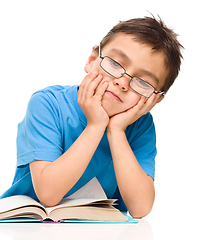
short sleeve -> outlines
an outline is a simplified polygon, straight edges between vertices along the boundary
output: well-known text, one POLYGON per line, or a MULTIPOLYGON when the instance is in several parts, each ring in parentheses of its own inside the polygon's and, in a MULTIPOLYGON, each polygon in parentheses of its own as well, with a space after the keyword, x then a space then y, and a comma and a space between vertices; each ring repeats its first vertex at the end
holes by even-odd
POLYGON ((156 146, 156 137, 155 128, 152 115, 149 113, 140 118, 135 124, 128 129, 128 134, 130 135, 129 142, 130 145, 140 165, 147 175, 151 176, 154 180, 155 174, 155 158, 157 153, 156 146), (134 130, 135 134, 133 135, 131 134, 134 130), (133 136, 135 137, 131 137, 131 135, 133 136))
POLYGON ((62 134, 60 126, 60 117, 59 106, 54 95, 49 92, 36 92, 31 98, 28 105, 27 110, 25 117, 22 122, 18 125, 17 146, 17 166, 22 167, 26 165, 35 160, 40 160, 53 161, 62 155, 63 150, 62 145, 62 134))

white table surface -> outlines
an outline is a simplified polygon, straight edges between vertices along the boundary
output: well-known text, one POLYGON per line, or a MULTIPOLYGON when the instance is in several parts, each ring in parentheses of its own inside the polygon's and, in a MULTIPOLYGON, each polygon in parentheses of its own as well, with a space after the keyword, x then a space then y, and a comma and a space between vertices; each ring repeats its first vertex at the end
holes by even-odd
POLYGON ((133 239, 142 240, 159 240, 171 239, 171 240, 186 239, 201 240, 199 217, 196 219, 181 219, 177 218, 167 219, 158 219, 156 222, 153 218, 148 221, 146 218, 141 220, 136 224, 68 224, 64 223, 60 224, 48 223, 17 223, 7 224, 9 223, 0 224, 0 240, 35 240, 46 239, 51 240, 56 239, 93 240, 99 239, 100 240, 122 240, 133 239))
POLYGON ((46 239, 82 239, 92 240, 97 239, 125 239, 142 239, 153 240, 153 235, 151 225, 146 220, 142 220, 137 224, 67 224, 63 223, 61 224, 57 224, 49 223, 51 224, 35 223, 24 223, 0 224, 0 239, 5 240, 29 240, 46 239))

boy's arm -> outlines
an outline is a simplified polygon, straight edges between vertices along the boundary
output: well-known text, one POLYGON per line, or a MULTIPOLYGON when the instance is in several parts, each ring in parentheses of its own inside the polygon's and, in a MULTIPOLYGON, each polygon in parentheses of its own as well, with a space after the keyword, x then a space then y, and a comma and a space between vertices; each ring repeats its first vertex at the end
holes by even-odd
POLYGON ((69 149, 60 157, 53 162, 45 161, 35 161, 30 163, 30 167, 34 189, 40 201, 47 206, 53 206, 58 204, 66 193, 70 190, 83 174, 93 155, 104 133, 105 129, 108 124, 109 120, 108 116, 101 106, 101 102, 102 96, 108 84, 100 84, 102 77, 97 77, 97 73, 87 75, 80 86, 78 94, 78 102, 87 117, 87 126, 83 132, 69 149))
POLYGON ((135 218, 140 218, 148 214, 151 210, 154 202, 155 194, 154 183, 152 178, 146 174, 139 164, 128 142, 125 134, 125 130, 128 125, 135 121, 141 116, 149 111, 158 102, 159 98, 156 94, 146 101, 143 96, 135 107, 125 112, 112 117, 109 123, 107 130, 107 134, 113 160, 115 172, 119 189, 122 197, 131 215, 135 218))

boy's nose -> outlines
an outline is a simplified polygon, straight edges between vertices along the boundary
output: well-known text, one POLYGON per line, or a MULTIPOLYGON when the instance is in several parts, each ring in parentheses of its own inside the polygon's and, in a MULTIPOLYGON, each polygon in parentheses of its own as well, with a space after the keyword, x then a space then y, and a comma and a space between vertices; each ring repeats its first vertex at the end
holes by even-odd
POLYGON ((126 77, 121 77, 123 78, 115 79, 114 80, 114 85, 118 86, 122 89, 120 90, 127 91, 128 91, 129 87, 129 84, 127 79, 124 78, 126 77))

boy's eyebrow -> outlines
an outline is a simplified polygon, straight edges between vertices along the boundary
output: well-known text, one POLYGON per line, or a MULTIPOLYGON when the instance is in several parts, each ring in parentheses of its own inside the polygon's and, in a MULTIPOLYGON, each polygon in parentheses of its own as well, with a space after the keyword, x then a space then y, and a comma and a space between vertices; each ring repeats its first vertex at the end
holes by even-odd
POLYGON ((149 76, 156 81, 157 84, 159 84, 159 81, 155 74, 154 74, 151 72, 147 71, 144 69, 140 69, 140 71, 138 72, 140 72, 148 76, 149 76))
POLYGON ((114 49, 116 48, 110 50, 112 51, 110 52, 114 52, 121 56, 124 60, 130 64, 131 62, 130 58, 122 51, 118 49, 114 49))

